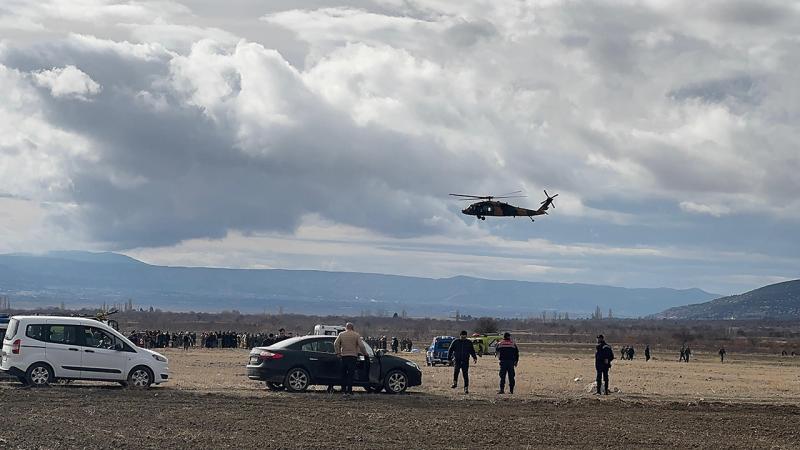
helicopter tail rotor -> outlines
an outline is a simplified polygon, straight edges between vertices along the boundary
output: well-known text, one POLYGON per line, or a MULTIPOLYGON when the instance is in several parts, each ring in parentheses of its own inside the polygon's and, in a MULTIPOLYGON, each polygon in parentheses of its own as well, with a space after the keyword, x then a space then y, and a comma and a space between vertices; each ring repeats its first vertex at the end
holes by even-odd
POLYGON ((554 208, 556 207, 553 199, 559 195, 557 192, 555 195, 551 196, 548 194, 546 190, 544 190, 544 192, 547 198, 543 201, 540 203, 543 205, 551 206, 554 208))

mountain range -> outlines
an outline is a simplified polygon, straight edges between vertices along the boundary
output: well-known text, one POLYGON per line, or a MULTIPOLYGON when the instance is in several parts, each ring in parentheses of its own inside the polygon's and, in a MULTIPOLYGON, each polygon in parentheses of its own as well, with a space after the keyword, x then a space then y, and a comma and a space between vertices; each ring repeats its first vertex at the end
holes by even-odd
POLYGON ((654 316, 655 318, 676 319, 711 319, 715 320, 752 319, 769 319, 792 320, 800 319, 800 280, 793 280, 765 286, 742 294, 723 297, 708 302, 670 308, 654 316))
POLYGON ((405 312, 415 316, 446 316, 454 313, 503 317, 528 317, 546 311, 566 312, 574 317, 589 316, 598 305, 605 314, 610 308, 616 317, 638 317, 653 314, 675 306, 707 301, 719 296, 699 289, 629 288, 595 285, 482 279, 462 276, 438 279, 364 273, 268 269, 238 269, 156 266, 117 253, 54 252, 41 255, 23 254, 0 254, 0 293, 9 297, 16 308, 54 306, 62 302, 71 307, 96 307, 102 304, 122 304, 131 299, 136 307, 151 307, 179 311, 210 311, 233 310, 251 312, 360 315, 364 313, 381 315, 405 312))

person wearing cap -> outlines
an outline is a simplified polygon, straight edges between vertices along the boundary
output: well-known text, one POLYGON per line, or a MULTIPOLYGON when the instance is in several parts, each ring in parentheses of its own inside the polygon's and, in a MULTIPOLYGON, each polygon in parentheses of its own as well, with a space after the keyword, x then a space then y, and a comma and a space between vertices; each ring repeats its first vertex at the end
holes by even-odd
POLYGON ((448 350, 448 360, 453 361, 454 369, 452 389, 457 389, 459 372, 462 372, 464 383, 464 393, 468 395, 469 379, 469 359, 471 355, 474 362, 477 363, 477 356, 472 342, 467 337, 467 332, 462 330, 459 339, 453 340, 448 350))
POLYGON ((499 360, 500 370, 500 384, 498 394, 505 394, 506 374, 508 378, 509 393, 513 395, 515 384, 515 369, 519 360, 519 353, 517 345, 511 339, 511 333, 505 332, 502 340, 496 345, 496 355, 499 360))
POLYGON ((609 394, 609 377, 608 372, 611 366, 611 362, 614 358, 613 350, 605 341, 604 336, 601 334, 597 336, 597 342, 595 359, 597 375, 596 380, 597 389, 596 394, 601 395, 602 393, 609 394), (601 391, 602 381, 605 380, 605 390, 601 391))

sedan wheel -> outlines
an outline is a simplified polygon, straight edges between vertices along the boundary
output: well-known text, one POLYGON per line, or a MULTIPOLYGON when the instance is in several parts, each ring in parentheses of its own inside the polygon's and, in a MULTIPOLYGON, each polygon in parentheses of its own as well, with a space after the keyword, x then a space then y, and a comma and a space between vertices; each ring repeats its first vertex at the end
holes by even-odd
POLYGON ((310 384, 310 377, 307 371, 301 368, 294 368, 287 373, 284 385, 289 392, 298 392, 305 391, 310 384))
POLYGON ((404 392, 408 386, 408 377, 404 372, 400 371, 393 371, 388 374, 386 378, 384 383, 385 387, 387 393, 395 394, 404 392))

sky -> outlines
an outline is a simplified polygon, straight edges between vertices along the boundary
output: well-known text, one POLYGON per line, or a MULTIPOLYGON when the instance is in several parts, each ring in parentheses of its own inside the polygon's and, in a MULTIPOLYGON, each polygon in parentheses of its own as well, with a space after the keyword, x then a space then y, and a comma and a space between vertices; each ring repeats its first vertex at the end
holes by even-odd
POLYGON ((800 276, 800 149, 800 2, 781 0, 468 1, 422 0, 305 1, 207 0, 3 0, 0 13, 0 252, 40 252, 69 249, 121 252, 153 264, 226 267, 308 269, 372 272, 432 277, 465 275, 497 279, 593 283, 630 287, 697 287, 719 294, 737 293, 800 276), (513 199, 514 205, 537 208, 546 190, 559 194, 555 209, 532 224, 527 218, 489 218, 481 222, 460 212, 466 205, 448 193, 491 195, 520 190, 528 197, 513 199))

